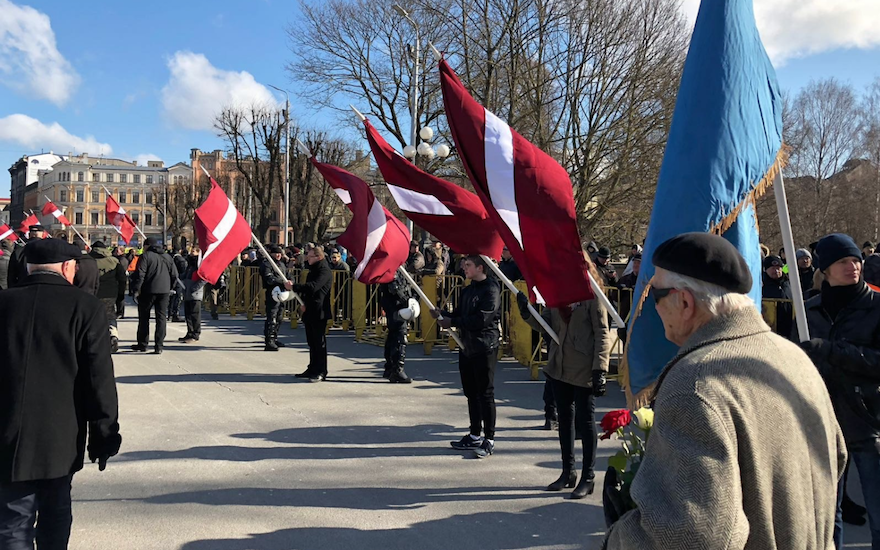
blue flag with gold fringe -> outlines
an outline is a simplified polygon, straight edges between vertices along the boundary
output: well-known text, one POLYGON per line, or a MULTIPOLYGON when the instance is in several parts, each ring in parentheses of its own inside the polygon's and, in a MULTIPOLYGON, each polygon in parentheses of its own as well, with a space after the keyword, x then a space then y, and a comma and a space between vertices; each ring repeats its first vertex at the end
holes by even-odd
POLYGON ((629 404, 634 407, 645 404, 660 373, 677 352, 677 346, 666 340, 663 326, 652 301, 647 298, 654 269, 649 260, 659 244, 680 233, 697 231, 718 233, 736 246, 750 265, 754 284, 750 295, 759 306, 761 297, 761 259, 754 201, 765 192, 784 163, 782 140, 782 104, 775 73, 761 41, 755 22, 752 0, 706 0, 701 3, 685 64, 659 178, 635 296, 636 306, 629 324, 630 336, 622 371, 629 404))

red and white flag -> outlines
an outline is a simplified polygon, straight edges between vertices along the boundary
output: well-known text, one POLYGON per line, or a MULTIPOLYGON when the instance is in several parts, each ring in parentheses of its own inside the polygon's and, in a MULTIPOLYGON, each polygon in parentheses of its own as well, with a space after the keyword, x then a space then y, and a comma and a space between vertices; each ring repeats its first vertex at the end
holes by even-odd
POLYGON ((474 194, 452 183, 423 171, 406 159, 391 147, 368 120, 364 120, 368 139, 376 162, 396 203, 414 223, 426 230, 455 251, 464 254, 482 254, 498 260, 504 245, 493 222, 479 198, 474 194))
POLYGON ((118 202, 108 192, 106 201, 105 214, 107 222, 115 227, 127 246, 135 233, 136 225, 126 212, 124 208, 120 206, 118 202))
POLYGON ((365 284, 387 283, 392 281, 398 268, 405 263, 409 253, 410 234, 404 225, 385 208, 375 197, 366 182, 354 175, 338 167, 318 162, 312 157, 311 161, 329 184, 353 213, 353 217, 346 231, 336 239, 359 261, 354 273, 355 278, 365 284))
POLYGON ((211 190, 207 198, 194 214, 194 227, 198 240, 201 253, 197 272, 193 276, 193 280, 201 279, 215 285, 223 272, 249 244, 253 235, 250 226, 215 180, 211 178, 211 190))
POLYGON ((0 227, 0 240, 6 239, 10 239, 11 241, 15 241, 19 240, 18 235, 6 224, 2 224, 0 227))
POLYGON ((582 253, 577 227, 572 187, 569 175, 561 165, 512 129, 506 123, 474 100, 445 60, 439 63, 444 104, 448 123, 461 160, 476 191, 523 274, 531 290, 550 307, 561 307, 594 297, 587 274, 587 265, 582 253))
POLYGON ((37 225, 41 225, 39 220, 35 214, 31 213, 21 223, 19 227, 18 231, 23 234, 28 234, 30 226, 37 225))
POLYGON ((50 201, 47 201, 42 209, 42 215, 46 216, 51 214, 53 216, 62 224, 65 226, 69 226, 73 224, 65 217, 60 209, 50 201))

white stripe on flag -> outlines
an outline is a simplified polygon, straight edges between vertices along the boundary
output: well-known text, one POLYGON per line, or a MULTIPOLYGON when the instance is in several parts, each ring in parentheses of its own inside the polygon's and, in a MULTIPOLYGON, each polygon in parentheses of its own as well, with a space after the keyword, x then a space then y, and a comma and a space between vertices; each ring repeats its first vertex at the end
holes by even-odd
POLYGON ((12 229, 7 226, 6 225, 6 230, 2 233, 0 233, 0 240, 2 240, 8 237, 14 233, 12 229))
POLYGON ((360 278, 368 263, 380 244, 386 231, 386 219, 384 209, 377 199, 374 198, 367 220, 368 227, 364 254, 364 258, 358 264, 354 275, 356 279, 360 278))
POLYGON ((515 190, 513 156, 513 138, 511 129, 507 124, 488 110, 485 110, 485 136, 484 140, 487 184, 491 202, 502 219, 517 240, 521 249, 523 244, 515 196, 515 190))
POLYGON ((226 212, 216 227, 210 230, 216 241, 210 244, 201 259, 203 261, 219 246, 229 233, 235 224, 237 217, 237 211, 231 200, 227 196, 228 204, 226 212))
POLYGON ((402 210, 415 213, 444 216, 453 216, 453 213, 438 199, 432 195, 420 193, 412 190, 390 184, 386 184, 395 201, 402 210))
POLYGON ((349 205, 351 202, 351 198, 349 190, 343 189, 333 188, 334 191, 342 201, 345 205, 349 205))

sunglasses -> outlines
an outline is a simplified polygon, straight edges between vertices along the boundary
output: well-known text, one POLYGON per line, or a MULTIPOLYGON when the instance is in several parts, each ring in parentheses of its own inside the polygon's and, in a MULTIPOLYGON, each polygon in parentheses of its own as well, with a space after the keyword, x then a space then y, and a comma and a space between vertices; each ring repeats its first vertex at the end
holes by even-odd
POLYGON ((659 303, 661 299, 678 290, 674 288, 664 288, 652 287, 650 291, 655 301, 655 305, 659 303))

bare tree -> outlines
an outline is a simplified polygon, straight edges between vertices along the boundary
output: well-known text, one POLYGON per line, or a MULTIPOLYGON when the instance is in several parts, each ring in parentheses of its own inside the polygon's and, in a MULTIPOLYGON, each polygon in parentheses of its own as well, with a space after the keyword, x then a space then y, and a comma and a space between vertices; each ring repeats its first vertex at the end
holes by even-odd
MULTIPOLYGON (((870 161, 876 169, 880 166, 880 77, 876 77, 872 84, 868 87, 861 103, 861 128, 859 148, 866 159, 870 161)), ((871 238, 875 243, 880 239, 880 170, 876 170, 877 178, 873 183, 873 193, 869 195, 873 203, 872 229, 871 238)))
POLYGON ((210 184, 208 179, 191 182, 189 177, 183 176, 174 176, 166 185, 152 188, 153 205, 162 215, 163 222, 168 224, 167 230, 171 233, 173 241, 177 243, 184 234, 193 227, 194 211, 203 203, 210 191, 210 184))

